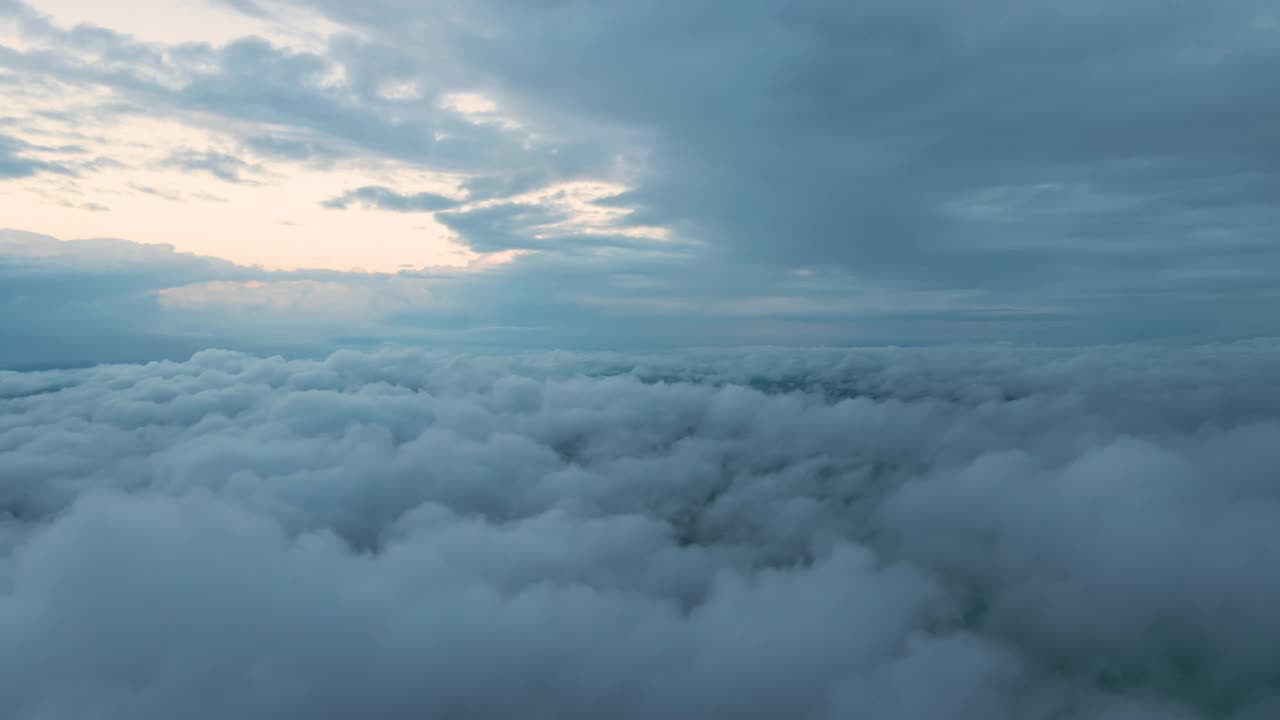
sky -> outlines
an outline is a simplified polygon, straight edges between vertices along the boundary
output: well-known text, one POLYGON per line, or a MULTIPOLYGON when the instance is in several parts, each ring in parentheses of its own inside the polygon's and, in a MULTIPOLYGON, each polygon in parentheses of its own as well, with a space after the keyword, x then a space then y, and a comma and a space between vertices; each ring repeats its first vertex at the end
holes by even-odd
POLYGON ((1280 4, 1262 0, 0 0, 0 714, 7 720, 635 719, 714 720, 1273 720, 1280 717, 1280 311, 1280 4))
POLYGON ((77 364, 112 358, 181 357, 206 346, 292 350, 364 342, 593 349, 721 344, 843 345, 1020 342, 1043 344, 1212 341, 1275 334, 1276 246, 1280 18, 1273 2, 940 2, 780 2, 439 2, 291 0, 2 0, 0 7, 0 222, 1 331, 26 349, 5 351, 7 366, 77 364), (139 350, 90 337, 106 333, 139 350))

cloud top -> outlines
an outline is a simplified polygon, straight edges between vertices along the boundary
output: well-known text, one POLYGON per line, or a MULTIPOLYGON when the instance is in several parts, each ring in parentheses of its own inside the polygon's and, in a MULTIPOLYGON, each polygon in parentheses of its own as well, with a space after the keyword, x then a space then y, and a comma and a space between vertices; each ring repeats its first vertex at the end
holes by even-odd
POLYGON ((1274 613, 1280 590, 1270 565, 1279 550, 1280 345, 1257 342, 1199 349, 775 351, 642 356, 546 354, 475 356, 404 351, 340 352, 319 360, 289 360, 207 350, 186 361, 0 374, 0 701, 17 718, 673 717, 1271 718, 1280 706, 1273 679, 1280 632, 1274 613))

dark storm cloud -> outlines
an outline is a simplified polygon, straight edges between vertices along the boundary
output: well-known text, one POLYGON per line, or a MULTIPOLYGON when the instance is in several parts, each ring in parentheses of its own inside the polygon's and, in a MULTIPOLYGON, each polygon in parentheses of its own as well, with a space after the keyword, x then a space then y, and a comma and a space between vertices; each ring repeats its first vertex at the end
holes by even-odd
POLYGON ((1280 705, 1274 682, 1280 587, 1269 567, 1280 546, 1278 347, 1262 342, 1163 352, 1128 347, 1082 352, 1001 350, 749 351, 646 356, 541 354, 466 356, 403 351, 292 361, 208 350, 184 362, 0 375, 0 508, 0 700, 16 720, 94 715, 136 718, 546 717, 1001 719, 1269 719, 1280 705))

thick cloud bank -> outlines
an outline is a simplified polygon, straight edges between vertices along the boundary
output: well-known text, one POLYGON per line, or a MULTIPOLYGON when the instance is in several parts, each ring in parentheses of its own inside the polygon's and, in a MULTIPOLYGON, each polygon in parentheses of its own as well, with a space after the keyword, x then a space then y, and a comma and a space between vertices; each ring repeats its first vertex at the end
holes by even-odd
POLYGON ((1037 719, 1272 718, 1280 716, 1280 473, 1280 343, 1260 342, 1169 351, 1120 347, 1073 353, 1013 350, 772 351, 654 357, 539 355, 472 357, 411 352, 337 353, 322 361, 292 361, 207 350, 184 362, 0 375, 0 715, 17 720, 208 718, 926 718, 1037 719))

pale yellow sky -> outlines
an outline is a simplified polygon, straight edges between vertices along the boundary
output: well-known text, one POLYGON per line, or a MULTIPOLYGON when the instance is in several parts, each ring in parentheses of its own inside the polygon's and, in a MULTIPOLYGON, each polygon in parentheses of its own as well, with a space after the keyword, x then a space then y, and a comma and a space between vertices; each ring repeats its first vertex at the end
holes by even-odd
MULTIPOLYGON (((119 100, 107 86, 43 80, 0 84, 0 117, 9 121, 0 130, 28 145, 22 155, 74 169, 74 176, 48 172, 0 181, 0 225, 64 238, 113 237, 139 242, 172 244, 176 249, 272 269, 312 268, 390 272, 408 268, 486 266, 509 255, 482 256, 459 244, 431 212, 402 213, 351 206, 344 210, 323 207, 323 202, 361 186, 384 186, 406 194, 428 192, 466 200, 459 176, 384 157, 356 155, 324 166, 257 156, 237 141, 237 129, 215 119, 177 114, 150 117, 100 110, 119 100), (210 173, 167 166, 164 161, 176 152, 219 153, 242 159, 241 182, 229 182, 210 173)), ((277 19, 259 20, 202 0, 133 0, 110 4, 95 0, 35 0, 28 4, 64 29, 90 22, 161 46, 193 41, 220 45, 251 33, 293 50, 320 50, 335 27, 281 4, 265 3, 277 19)), ((542 204, 569 214, 569 220, 547 228, 547 233, 609 228, 625 211, 591 205, 591 201, 626 189, 617 183, 582 181, 507 198, 502 201, 542 204)), ((460 89, 434 98, 435 107, 477 124, 494 125, 507 132, 529 134, 519 121, 504 114, 496 101, 480 93, 460 89)), ((380 89, 384 97, 414 100, 422 90, 409 77, 380 89)), ((47 40, 23 37, 12 24, 0 30, 0 41, 23 50, 47 40)), ((662 229, 628 228, 619 231, 656 239, 667 237, 662 229)))
MULTIPOLYGON (((318 170, 296 163, 272 163, 260 172, 244 172, 249 182, 231 183, 208 174, 163 167, 162 160, 181 149, 231 153, 252 164, 258 160, 214 133, 168 120, 135 118, 76 130, 45 121, 42 136, 26 138, 30 142, 70 141, 126 166, 84 172, 77 178, 48 174, 0 182, 0 197, 6 225, 66 238, 117 237, 142 242, 166 242, 183 250, 276 269, 307 267, 393 271, 403 266, 464 265, 475 256, 449 239, 449 232, 428 215, 372 211, 354 207, 344 210, 325 209, 320 203, 356 187, 377 184, 411 188, 415 192, 456 193, 456 180, 384 161, 318 170)), ((49 161, 75 160, 66 153, 31 153, 49 161)))
POLYGON ((323 18, 287 3, 259 0, 258 5, 271 12, 272 19, 256 18, 236 11, 227 5, 205 0, 29 0, 27 4, 62 26, 68 27, 83 23, 101 26, 150 42, 168 44, 199 42, 222 44, 247 35, 263 36, 275 43, 296 49, 323 49, 325 38, 340 28, 323 18))

